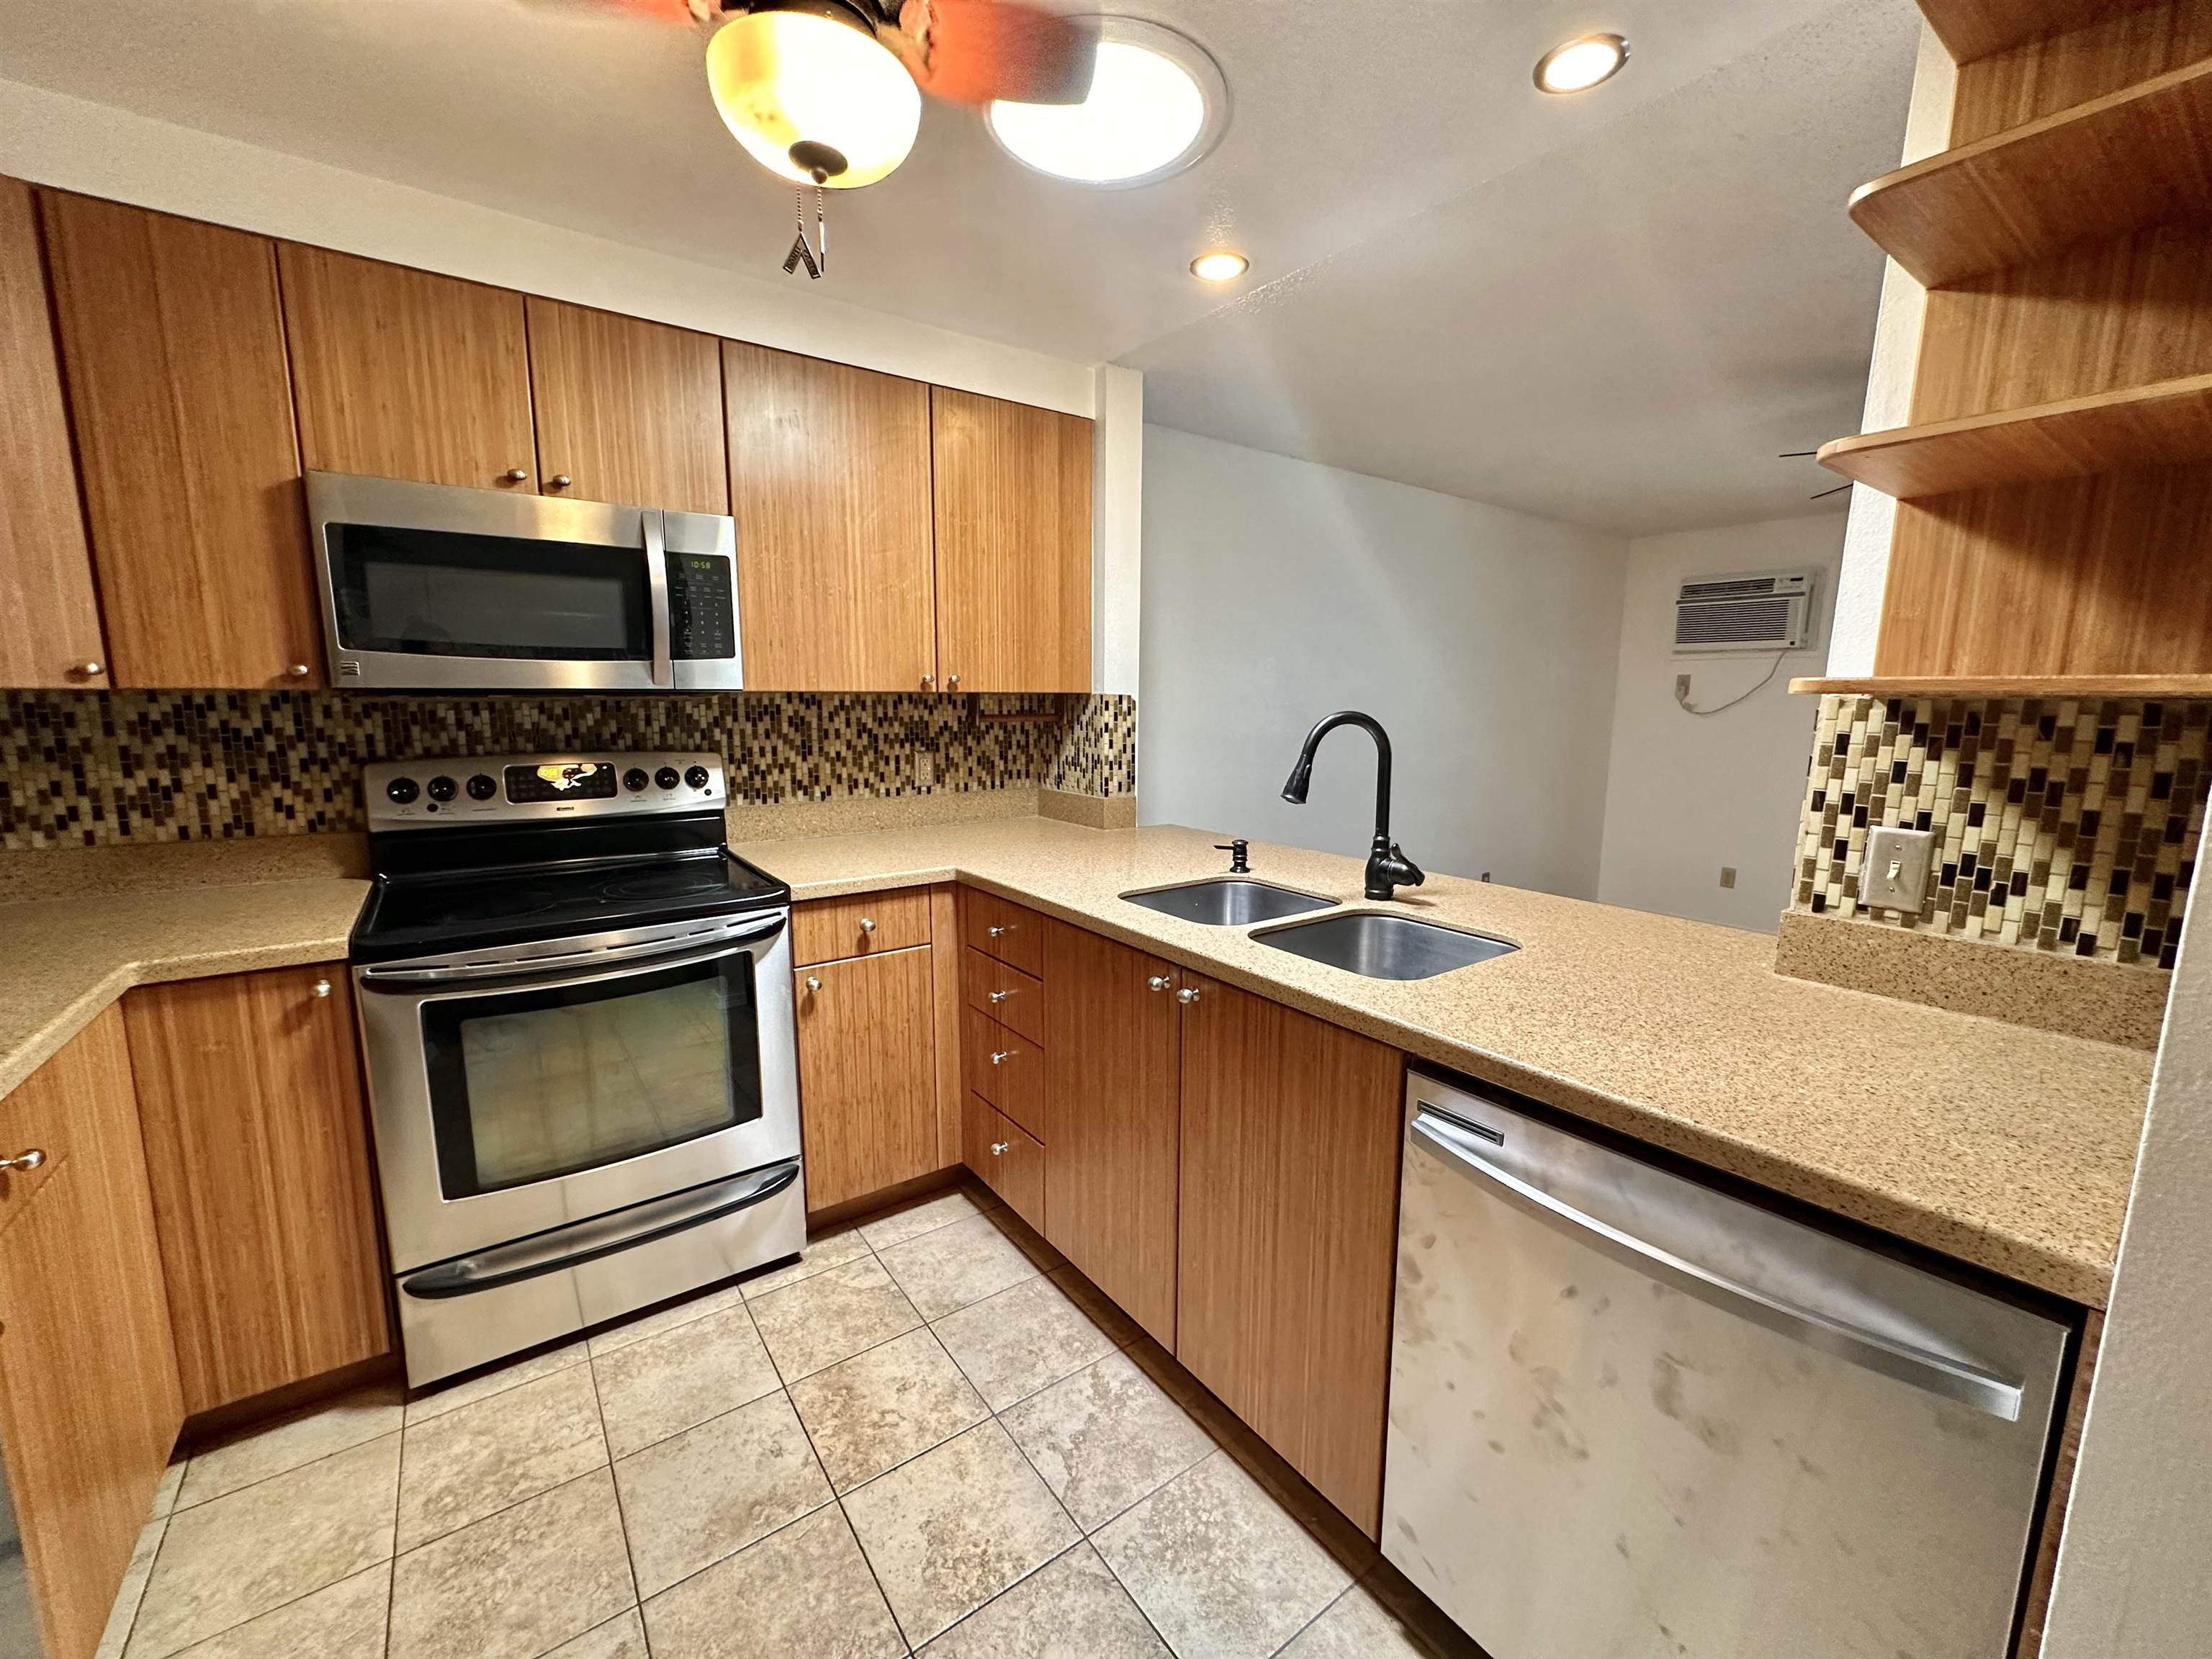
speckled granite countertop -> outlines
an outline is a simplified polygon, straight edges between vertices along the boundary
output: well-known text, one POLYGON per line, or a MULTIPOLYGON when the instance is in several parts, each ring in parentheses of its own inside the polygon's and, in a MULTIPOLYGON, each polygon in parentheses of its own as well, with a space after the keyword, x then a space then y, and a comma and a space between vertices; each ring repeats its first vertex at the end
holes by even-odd
MULTIPOLYGON (((1121 892, 1224 872, 1216 836, 1174 828, 1098 831, 1041 818, 745 843, 736 849, 811 898, 958 878, 1650 1142, 2021 1281, 2101 1307, 2117 1249, 2148 1089, 2151 1054, 1776 975, 1773 938, 1440 875, 1388 908, 1509 938, 1522 947, 1512 955, 1421 982, 1371 981, 1253 942, 1243 930, 1188 923, 1122 902, 1121 892)), ((1254 877, 1366 907, 1360 860, 1261 844, 1253 848, 1254 877)))
POLYGON ((349 934, 369 889, 365 880, 317 878, 162 888, 0 905, 0 1096, 8 1093, 132 985, 345 958, 349 934))

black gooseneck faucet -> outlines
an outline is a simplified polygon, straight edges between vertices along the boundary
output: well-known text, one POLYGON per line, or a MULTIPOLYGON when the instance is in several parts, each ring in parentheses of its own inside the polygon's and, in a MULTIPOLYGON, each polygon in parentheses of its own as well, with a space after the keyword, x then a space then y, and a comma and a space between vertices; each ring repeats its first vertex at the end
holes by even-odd
POLYGON ((1342 711, 1322 719, 1310 732, 1281 793, 1284 799, 1297 805, 1306 803, 1315 753, 1322 737, 1339 726, 1354 725, 1367 732, 1377 748, 1376 828, 1365 870, 1364 896, 1370 900, 1391 900, 1398 885, 1422 885, 1425 876, 1390 838, 1389 826, 1393 754, 1389 737, 1378 721, 1358 711, 1342 711))

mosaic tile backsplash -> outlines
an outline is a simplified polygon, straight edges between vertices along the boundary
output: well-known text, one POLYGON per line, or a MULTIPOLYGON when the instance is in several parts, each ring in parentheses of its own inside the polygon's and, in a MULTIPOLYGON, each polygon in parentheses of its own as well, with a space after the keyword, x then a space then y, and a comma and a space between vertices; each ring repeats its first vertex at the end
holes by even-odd
POLYGON ((0 847, 9 850, 364 830, 359 773, 369 761, 587 748, 705 750, 726 756, 733 802, 757 805, 1042 787, 1098 797, 1134 793, 1135 702, 1130 696, 761 693, 700 696, 435 699, 329 692, 0 692, 0 847))
POLYGON ((2123 963, 2172 966, 2212 783, 2212 703, 2039 700, 1984 702, 1832 696, 1822 698, 1802 819, 1794 909, 2123 963), (1869 826, 1921 827, 1936 832, 1929 894, 1917 916, 1861 907, 1858 884, 1869 826))

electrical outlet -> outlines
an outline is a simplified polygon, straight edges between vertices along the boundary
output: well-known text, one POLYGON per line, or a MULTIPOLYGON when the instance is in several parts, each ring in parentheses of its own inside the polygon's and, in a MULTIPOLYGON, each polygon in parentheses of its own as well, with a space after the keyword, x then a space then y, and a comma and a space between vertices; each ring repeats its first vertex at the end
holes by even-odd
POLYGON ((1734 890, 1736 884, 1737 871, 1735 866, 1722 866, 1719 879, 1720 888, 1726 890, 1734 890))
POLYGON ((1926 896, 1935 836, 1932 831, 1888 827, 1872 829, 1868 838, 1864 866, 1860 878, 1860 901, 1869 908, 1918 913, 1926 896))

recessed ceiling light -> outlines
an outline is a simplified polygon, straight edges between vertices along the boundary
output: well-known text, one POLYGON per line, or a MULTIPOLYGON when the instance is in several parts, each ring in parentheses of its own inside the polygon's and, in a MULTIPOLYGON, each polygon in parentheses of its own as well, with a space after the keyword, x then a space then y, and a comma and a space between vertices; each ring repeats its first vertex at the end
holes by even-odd
POLYGON ((1249 268, 1249 258, 1233 251, 1219 250, 1202 254, 1192 261, 1190 270, 1193 275, 1204 281, 1216 283, 1231 281, 1243 275, 1249 268))
POLYGON ((1602 33, 1582 37, 1563 44, 1546 54, 1535 67, 1534 82, 1539 89, 1551 94, 1567 94, 1587 90, 1607 80, 1625 64, 1629 56, 1628 42, 1620 34, 1602 33))
POLYGON ((1188 38, 1160 26, 1127 17, 1097 18, 1098 45, 1092 88, 1082 104, 1064 106, 994 102, 987 110, 986 124, 1000 146, 1026 166, 1054 177, 1102 187, 1125 187, 1149 183, 1190 166, 1211 150, 1228 123, 1229 106, 1225 82, 1211 58, 1188 38))

